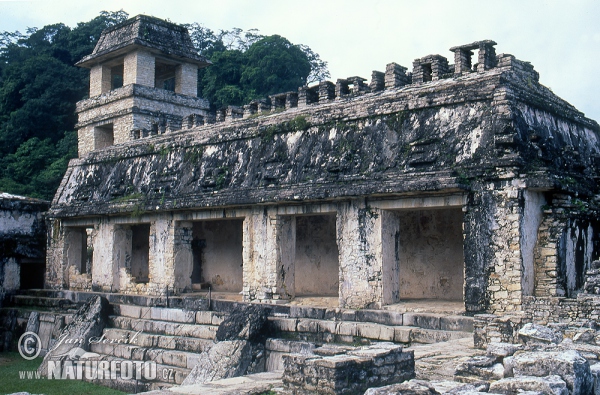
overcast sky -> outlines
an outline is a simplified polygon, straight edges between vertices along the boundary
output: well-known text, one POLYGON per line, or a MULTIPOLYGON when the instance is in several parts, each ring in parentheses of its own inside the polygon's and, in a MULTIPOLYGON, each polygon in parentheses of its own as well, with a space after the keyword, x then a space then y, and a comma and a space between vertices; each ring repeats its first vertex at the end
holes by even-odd
POLYGON ((446 0, 344 0, 201 0, 191 1, 169 0, 107 0, 99 1, 77 0, 0 0, 0 31, 25 31, 27 27, 38 27, 59 22, 74 26, 79 22, 92 20, 101 10, 114 11, 122 9, 132 16, 142 13, 181 23, 197 22, 215 31, 237 27, 244 29, 257 28, 263 35, 278 34, 297 44, 306 44, 328 62, 332 80, 357 75, 370 79, 372 69, 384 71, 387 63, 396 62, 412 70, 412 60, 430 54, 441 54, 454 63, 450 47, 484 39, 497 41, 496 52, 514 54, 519 59, 531 62, 540 74, 540 81, 591 118, 600 121, 600 74, 597 69, 600 64, 600 0, 566 0, 562 1, 540 0, 498 0, 494 1, 446 0))

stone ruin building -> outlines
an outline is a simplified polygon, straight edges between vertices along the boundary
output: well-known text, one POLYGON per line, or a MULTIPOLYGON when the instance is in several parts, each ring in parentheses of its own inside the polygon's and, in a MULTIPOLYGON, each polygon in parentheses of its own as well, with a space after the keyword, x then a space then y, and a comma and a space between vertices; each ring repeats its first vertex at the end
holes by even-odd
POLYGON ((42 200, 4 193, 0 193, 0 308, 2 304, 2 300, 5 294, 21 289, 43 288, 45 272, 45 257, 46 231, 43 214, 50 207, 50 202, 42 200))
POLYGON ((92 54, 77 64, 90 70, 90 96, 77 104, 79 157, 71 161, 48 214, 48 252, 45 287, 58 290, 97 291, 136 295, 175 295, 209 289, 213 292, 242 293, 244 301, 276 302, 302 296, 338 297, 340 308, 381 308, 407 299, 461 301, 467 313, 505 313, 545 309, 576 299, 583 289, 586 273, 600 253, 599 194, 600 126, 540 83, 533 66, 508 54, 496 54, 494 41, 486 40, 451 48, 454 64, 439 54, 415 59, 411 70, 393 62, 373 73, 370 80, 355 76, 279 94, 238 107, 228 107, 211 114, 208 101, 198 97, 197 70, 211 64, 196 52, 185 29, 155 18, 139 16, 104 31, 92 54))
MULTIPOLYGON (((540 393, 583 394, 600 392, 600 234, 599 212, 600 126, 539 83, 539 75, 529 63, 495 52, 495 42, 487 40, 451 48, 455 64, 438 54, 415 59, 411 71, 393 62, 367 79, 355 76, 310 86, 212 112, 208 102, 198 97, 197 70, 211 64, 196 52, 185 29, 153 17, 138 16, 104 31, 93 53, 77 64, 90 70, 90 97, 78 103, 79 158, 72 160, 46 216, 47 254, 44 287, 10 294, 0 311, 0 350, 9 348, 23 331, 38 333, 44 358, 39 371, 49 373, 47 361, 78 350, 59 340, 65 332, 85 340, 100 335, 109 342, 80 343, 101 362, 153 361, 163 374, 153 379, 88 379, 132 393, 165 388, 248 374, 221 393, 252 393, 319 394, 374 395, 418 390, 431 395, 487 392, 509 394, 532 389, 540 393), (300 300, 337 301, 336 307, 300 304, 300 300), (439 359, 458 350, 461 361, 439 359), (478 385, 458 389, 464 382, 478 385)), ((33 219, 3 202, 4 218, 33 219)), ((209 393, 201 384, 194 393, 209 393)))

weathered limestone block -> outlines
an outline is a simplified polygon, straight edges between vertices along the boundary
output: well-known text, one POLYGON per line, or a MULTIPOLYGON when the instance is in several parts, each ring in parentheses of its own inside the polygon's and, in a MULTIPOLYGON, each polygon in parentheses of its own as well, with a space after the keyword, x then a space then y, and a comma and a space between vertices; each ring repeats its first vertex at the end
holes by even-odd
POLYGON ((486 352, 487 355, 499 358, 503 358, 505 357, 512 356, 515 352, 523 349, 523 346, 520 344, 507 343, 497 342, 492 342, 487 345, 486 352))
POLYGON ((87 301, 78 311, 73 317, 71 322, 64 328, 56 344, 45 356, 43 361, 38 370, 42 376, 47 376, 48 360, 62 360, 74 357, 72 350, 77 349, 82 349, 89 352, 90 346, 90 339, 99 337, 108 322, 109 309, 110 309, 108 301, 104 298, 99 296, 94 296, 87 301))
POLYGON ((247 374, 260 372, 264 366, 264 346, 244 340, 232 340, 217 343, 207 351, 203 352, 200 356, 198 363, 192 370, 182 383, 184 385, 201 384, 216 380, 241 376, 247 374))
POLYGON ((515 377, 524 376, 529 376, 544 377, 550 375, 559 375, 566 383, 570 393, 574 395, 581 395, 591 393, 593 385, 593 379, 588 362, 579 352, 572 350, 561 352, 525 352, 517 354, 513 357, 505 358, 504 362, 507 373, 512 372, 515 377))
POLYGON ((531 323, 527 323, 520 329, 518 333, 521 340, 526 344, 534 343, 557 344, 561 342, 563 338, 562 334, 548 327, 531 323))
POLYGON ((403 352, 402 347, 391 343, 380 343, 358 349, 331 349, 323 355, 316 354, 326 350, 315 349, 315 354, 288 354, 283 356, 284 362, 283 384, 286 390, 298 395, 319 394, 335 394, 362 395, 366 389, 400 382, 414 378, 414 352, 403 352))
POLYGON ((546 377, 525 376, 505 378, 491 383, 490 385, 489 392, 494 393, 510 395, 516 395, 526 391, 533 391, 553 395, 569 395, 566 382, 559 375, 551 375, 546 377))
POLYGON ((264 307, 256 305, 247 305, 233 310, 229 315, 219 326, 216 336, 216 341, 237 340, 247 340, 254 341, 258 339, 263 333, 264 328, 267 323, 267 318, 268 312, 264 307))
POLYGON ((456 368, 454 375, 455 381, 466 383, 471 383, 483 381, 498 380, 504 377, 504 367, 495 356, 475 356, 459 364, 456 368))

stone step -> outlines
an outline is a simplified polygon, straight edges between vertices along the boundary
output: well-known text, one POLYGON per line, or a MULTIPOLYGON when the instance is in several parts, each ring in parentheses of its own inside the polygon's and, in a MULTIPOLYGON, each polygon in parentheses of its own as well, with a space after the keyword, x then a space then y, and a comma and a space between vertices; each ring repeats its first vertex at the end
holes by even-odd
POLYGON ((209 311, 199 310, 201 311, 176 308, 154 307, 147 307, 128 304, 113 304, 113 314, 138 319, 147 319, 188 324, 214 325, 218 326, 224 319, 227 313, 222 313, 209 311))
POLYGON ((17 307, 35 308, 57 310, 75 310, 79 307, 77 304, 68 299, 57 297, 46 297, 23 295, 13 295, 11 298, 11 305, 17 307))
POLYGON ((337 321, 310 319, 275 317, 269 317, 271 328, 277 333, 284 336, 295 336, 298 340, 313 341, 353 343, 362 339, 381 341, 390 341, 400 343, 429 343, 472 336, 471 332, 458 330, 430 329, 417 326, 395 325, 386 325, 369 322, 337 321))
POLYGON ((199 353, 209 349, 215 343, 211 340, 192 337, 178 336, 173 336, 140 332, 116 328, 105 328, 103 332, 102 342, 112 344, 128 344, 146 348, 158 348, 170 350, 175 350, 193 352, 199 353))
POLYGON ((214 340, 218 327, 213 325, 195 324, 184 324, 177 322, 161 321, 146 319, 134 318, 123 316, 110 316, 110 325, 115 328, 142 332, 150 334, 156 334, 174 336, 192 337, 201 339, 214 340))
POLYGON ((144 361, 153 361, 159 364, 182 368, 191 369, 197 364, 200 358, 200 353, 189 352, 177 350, 171 350, 156 348, 149 348, 126 344, 95 343, 90 345, 90 351, 95 353, 129 360, 144 361))

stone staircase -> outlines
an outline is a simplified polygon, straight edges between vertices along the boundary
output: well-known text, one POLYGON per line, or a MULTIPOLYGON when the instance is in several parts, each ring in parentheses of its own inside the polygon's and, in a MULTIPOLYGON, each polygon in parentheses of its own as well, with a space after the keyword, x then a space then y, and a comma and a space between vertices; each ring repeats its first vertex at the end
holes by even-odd
MULTIPOLYGON (((180 384, 196 364, 201 353, 212 346, 219 325, 229 313, 241 303, 224 300, 208 300, 197 296, 161 297, 104 294, 112 306, 112 314, 100 340, 90 346, 90 352, 100 354, 100 359, 107 361, 152 361, 156 363, 156 377, 152 380, 119 379, 113 380, 94 380, 99 384, 133 393, 166 388, 180 384)), ((356 310, 275 304, 266 306, 271 310, 269 318, 269 338, 266 343, 266 354, 265 369, 269 371, 282 370, 283 354, 302 351, 307 352, 323 344, 334 343, 361 345, 384 341, 388 341, 410 345, 416 343, 434 343, 472 336, 473 318, 468 316, 379 310, 356 310)), ((29 315, 34 310, 45 316, 62 316, 63 328, 70 320, 70 316, 81 304, 97 293, 68 291, 34 290, 23 292, 10 298, 9 305, 0 309, 0 321, 11 316, 23 332, 29 315)), ((60 325, 54 324, 53 331, 55 336, 60 325)))

